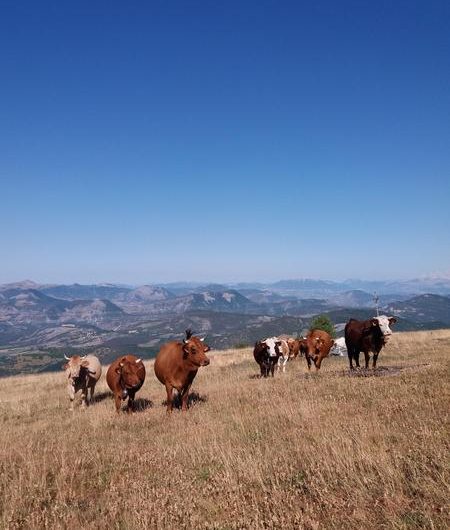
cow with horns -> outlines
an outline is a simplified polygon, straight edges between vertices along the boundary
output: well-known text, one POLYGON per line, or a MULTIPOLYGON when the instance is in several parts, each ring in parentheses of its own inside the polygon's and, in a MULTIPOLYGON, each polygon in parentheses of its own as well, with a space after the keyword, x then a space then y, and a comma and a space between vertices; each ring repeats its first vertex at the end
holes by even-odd
POLYGON ((165 386, 167 395, 167 412, 170 413, 173 408, 173 395, 174 389, 177 390, 181 398, 182 410, 187 411, 189 390, 196 375, 199 368, 205 366, 209 365, 210 361, 206 354, 210 349, 208 345, 204 343, 204 339, 193 335, 192 331, 189 329, 185 331, 186 336, 182 342, 176 341, 166 343, 161 348, 155 359, 154 368, 155 374, 158 380, 165 386))
POLYGON ((70 400, 70 409, 73 410, 75 395, 81 389, 81 399, 82 407, 85 407, 89 402, 93 402, 94 393, 96 384, 100 377, 102 372, 102 368, 100 362, 96 356, 92 355, 81 356, 75 355, 71 357, 63 355, 67 362, 63 367, 65 371, 68 381, 67 388, 70 400), (88 391, 91 392, 88 399, 88 391))
POLYGON ((133 412, 133 406, 136 392, 142 387, 145 380, 146 372, 145 367, 141 359, 133 355, 129 354, 116 359, 109 367, 106 375, 107 383, 114 395, 116 411, 119 414, 121 407, 121 401, 128 398, 127 409, 128 413, 133 412))

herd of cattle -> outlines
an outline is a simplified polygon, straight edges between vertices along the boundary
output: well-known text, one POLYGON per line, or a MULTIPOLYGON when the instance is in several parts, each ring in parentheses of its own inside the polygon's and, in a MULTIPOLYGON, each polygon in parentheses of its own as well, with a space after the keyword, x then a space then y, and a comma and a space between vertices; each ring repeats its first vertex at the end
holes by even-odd
MULTIPOLYGON (((180 397, 182 410, 187 410, 189 390, 199 368, 208 365, 210 361, 206 354, 210 349, 203 339, 193 335, 191 330, 186 330, 186 336, 182 342, 173 341, 163 345, 156 357, 154 367, 156 378, 165 386, 167 394, 167 411, 172 412, 175 389, 180 397)), ((297 339, 286 337, 272 337, 256 342, 254 349, 254 358, 260 368, 261 377, 274 376, 275 369, 285 372, 287 361, 294 359, 299 355, 305 357, 309 371, 313 362, 316 370, 320 369, 323 359, 327 357, 332 347, 338 345, 341 339, 333 340, 327 332, 313 328, 306 337, 297 339)), ((375 369, 379 353, 392 334, 390 326, 396 322, 396 317, 379 316, 365 321, 350 319, 345 328, 345 344, 348 354, 350 369, 354 369, 353 362, 359 368, 359 356, 362 351, 365 357, 365 369, 369 367, 370 354, 373 353, 373 368, 375 369)), ((128 399, 127 411, 131 413, 136 394, 144 383, 146 375, 145 367, 141 359, 133 355, 125 355, 115 360, 107 370, 106 381, 114 396, 116 412, 120 411, 122 401, 128 399)), ((102 368, 98 358, 93 355, 79 356, 75 355, 71 357, 64 356, 67 362, 63 367, 68 380, 68 393, 72 410, 76 392, 81 391, 81 400, 83 406, 93 401, 96 384, 101 376, 102 368)))

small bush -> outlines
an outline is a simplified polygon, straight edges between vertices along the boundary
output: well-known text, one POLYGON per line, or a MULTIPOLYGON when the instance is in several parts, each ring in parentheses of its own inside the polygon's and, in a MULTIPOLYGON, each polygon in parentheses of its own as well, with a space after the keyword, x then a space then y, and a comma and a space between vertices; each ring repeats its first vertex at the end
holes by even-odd
POLYGON ((310 330, 317 329, 323 330, 328 333, 332 338, 336 338, 336 333, 333 324, 328 316, 324 315, 319 315, 315 317, 311 320, 310 330))

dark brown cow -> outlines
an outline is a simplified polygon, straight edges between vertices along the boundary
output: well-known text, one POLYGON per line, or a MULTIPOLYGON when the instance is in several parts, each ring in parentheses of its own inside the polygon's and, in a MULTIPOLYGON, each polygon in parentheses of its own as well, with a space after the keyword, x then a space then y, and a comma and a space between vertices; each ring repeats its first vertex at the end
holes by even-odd
POLYGON ((273 378, 274 376, 274 370, 281 355, 280 347, 282 343, 275 336, 264 340, 256 342, 254 348, 254 358, 260 367, 261 377, 267 377, 270 372, 273 378))
POLYGON ((161 348, 155 360, 154 367, 155 374, 159 381, 165 386, 167 394, 167 412, 170 413, 173 408, 173 390, 176 389, 181 397, 182 407, 183 412, 187 410, 189 390, 200 366, 208 366, 211 360, 204 354, 211 349, 199 337, 194 336, 189 328, 186 332, 186 338, 181 342, 176 341, 167 343, 161 348))
POLYGON ((364 352, 365 360, 365 368, 368 369, 371 351, 373 354, 373 369, 375 369, 378 356, 382 348, 387 342, 392 334, 390 327, 398 320, 394 317, 388 317, 383 315, 364 321, 359 321, 351 318, 345 327, 345 341, 349 360, 350 370, 353 370, 353 361, 355 361, 357 369, 360 367, 359 360, 360 351, 364 352))
POLYGON ((329 352, 335 342, 328 333, 322 330, 316 329, 312 329, 308 334, 301 347, 305 353, 305 357, 308 365, 308 370, 310 370, 313 361, 317 371, 319 370, 323 359, 328 356, 329 352))
POLYGON ((107 384, 112 391, 115 399, 116 412, 120 413, 121 401, 128 398, 127 411, 131 413, 136 392, 141 388, 144 382, 146 374, 145 367, 141 359, 133 355, 125 355, 115 360, 110 366, 106 375, 107 384))

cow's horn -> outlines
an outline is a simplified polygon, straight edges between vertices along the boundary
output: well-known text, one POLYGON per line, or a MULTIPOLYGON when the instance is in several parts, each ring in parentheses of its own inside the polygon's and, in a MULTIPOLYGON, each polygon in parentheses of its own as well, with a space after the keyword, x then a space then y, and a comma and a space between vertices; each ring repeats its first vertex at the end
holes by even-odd
POLYGON ((135 363, 137 363, 141 362, 141 358, 140 358, 136 360, 135 363))
POLYGON ((71 358, 67 356, 64 354, 64 358, 69 361, 70 361, 71 358))
POLYGON ((205 338, 205 337, 199 339, 201 340, 199 341, 204 342, 205 338))
POLYGON ((85 356, 81 356, 80 359, 81 360, 82 360, 86 359, 87 355, 83 355, 85 356))

